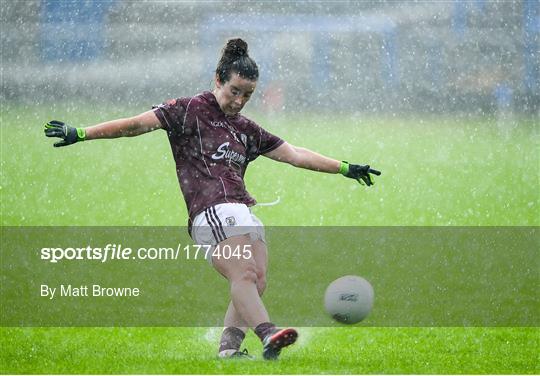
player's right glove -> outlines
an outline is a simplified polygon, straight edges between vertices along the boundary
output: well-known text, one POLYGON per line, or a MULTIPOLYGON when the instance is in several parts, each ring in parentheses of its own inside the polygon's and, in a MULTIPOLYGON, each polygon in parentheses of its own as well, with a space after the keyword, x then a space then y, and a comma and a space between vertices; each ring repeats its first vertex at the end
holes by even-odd
POLYGON ((379 170, 371 169, 369 165, 360 165, 350 164, 346 161, 342 161, 341 163, 339 172, 346 177, 351 178, 357 180, 360 184, 370 186, 374 184, 372 178, 370 174, 376 175, 378 176, 382 174, 379 170))
POLYGON ((55 120, 52 120, 45 124, 44 134, 48 137, 58 137, 64 140, 54 143, 54 147, 60 147, 69 145, 73 144, 77 142, 84 141, 86 137, 86 133, 84 128, 75 128, 68 125, 63 122, 55 120))

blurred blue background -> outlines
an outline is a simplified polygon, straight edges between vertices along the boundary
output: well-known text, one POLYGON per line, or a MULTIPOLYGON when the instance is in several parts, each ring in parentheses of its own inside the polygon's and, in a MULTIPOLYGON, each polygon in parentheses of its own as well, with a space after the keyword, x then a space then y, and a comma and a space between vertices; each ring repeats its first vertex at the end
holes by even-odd
POLYGON ((254 99, 255 109, 263 111, 326 111, 396 113, 412 111, 433 113, 462 112, 484 115, 502 111, 538 115, 539 91, 540 1, 494 2, 484 0, 436 2, 259 2, 216 2, 72 1, 35 0, 29 1, 2 2, 2 101, 40 102, 74 99, 145 105, 211 88, 213 74, 220 50, 227 38, 239 35, 248 41, 251 54, 261 67, 260 92, 254 99))

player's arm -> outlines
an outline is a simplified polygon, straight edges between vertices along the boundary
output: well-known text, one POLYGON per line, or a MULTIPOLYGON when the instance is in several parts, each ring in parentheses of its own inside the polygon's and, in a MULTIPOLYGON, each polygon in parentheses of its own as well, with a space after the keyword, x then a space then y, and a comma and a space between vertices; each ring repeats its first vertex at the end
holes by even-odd
POLYGON ((98 139, 108 139, 122 137, 131 137, 136 136, 161 128, 161 124, 154 112, 151 110, 136 116, 109 121, 85 128, 75 128, 63 122, 55 120, 49 121, 45 126, 45 135, 48 137, 57 137, 62 138, 62 141, 55 143, 55 147, 66 146, 77 142, 98 139))
POLYGON ((344 161, 339 161, 322 155, 305 148, 294 146, 285 142, 281 146, 263 155, 274 160, 290 164, 296 167, 308 169, 315 171, 330 173, 340 173, 345 176, 356 180, 362 184, 371 185, 373 184, 372 178, 370 174, 379 175, 381 172, 370 168, 370 165, 362 165, 350 164, 344 161))
POLYGON ((296 167, 308 169, 316 171, 331 173, 335 173, 339 172, 340 162, 338 161, 324 156, 305 148, 294 146, 286 142, 280 145, 281 146, 263 155, 274 160, 290 164, 296 167))

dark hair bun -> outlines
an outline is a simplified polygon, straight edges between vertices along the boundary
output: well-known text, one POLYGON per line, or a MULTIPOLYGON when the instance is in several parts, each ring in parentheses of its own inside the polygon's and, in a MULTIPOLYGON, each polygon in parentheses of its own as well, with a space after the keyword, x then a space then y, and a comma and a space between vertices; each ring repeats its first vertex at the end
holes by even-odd
POLYGON ((228 40, 222 51, 221 56, 216 71, 217 76, 219 81, 222 83, 229 81, 233 72, 237 73, 242 77, 251 80, 256 81, 259 76, 258 68, 255 62, 248 54, 248 45, 242 38, 233 38, 228 40))
POLYGON ((239 38, 235 38, 233 39, 229 39, 223 51, 223 56, 225 56, 231 60, 235 60, 239 58, 244 56, 248 56, 248 44, 243 40, 239 38))

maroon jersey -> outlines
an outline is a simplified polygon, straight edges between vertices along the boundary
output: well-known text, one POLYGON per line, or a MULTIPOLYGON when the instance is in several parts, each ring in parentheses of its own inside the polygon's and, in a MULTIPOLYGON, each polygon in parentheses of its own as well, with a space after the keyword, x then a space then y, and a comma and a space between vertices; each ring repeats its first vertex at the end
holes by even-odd
POLYGON ((214 95, 207 91, 193 97, 174 99, 155 107, 154 111, 163 127, 167 132, 176 164, 177 177, 187 206, 191 223, 195 216, 206 208, 221 203, 243 203, 250 207, 256 203, 247 191, 243 180, 248 163, 254 160, 260 155, 274 150, 285 141, 269 133, 252 121, 241 115, 227 116, 222 112, 214 95))

